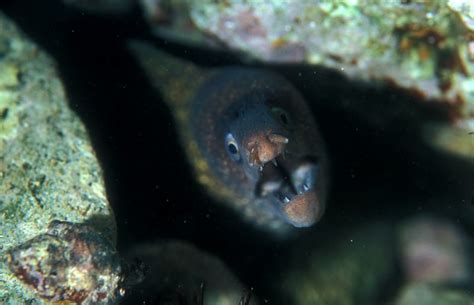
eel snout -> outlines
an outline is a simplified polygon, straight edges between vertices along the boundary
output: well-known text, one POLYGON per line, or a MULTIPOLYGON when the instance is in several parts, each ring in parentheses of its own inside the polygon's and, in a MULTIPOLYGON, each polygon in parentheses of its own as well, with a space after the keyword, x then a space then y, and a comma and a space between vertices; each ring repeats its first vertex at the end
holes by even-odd
POLYGON ((252 166, 257 166, 261 167, 268 162, 273 160, 284 152, 286 144, 290 141, 285 136, 274 133, 266 133, 260 132, 250 137, 247 141, 246 147, 249 154, 249 164, 252 166))

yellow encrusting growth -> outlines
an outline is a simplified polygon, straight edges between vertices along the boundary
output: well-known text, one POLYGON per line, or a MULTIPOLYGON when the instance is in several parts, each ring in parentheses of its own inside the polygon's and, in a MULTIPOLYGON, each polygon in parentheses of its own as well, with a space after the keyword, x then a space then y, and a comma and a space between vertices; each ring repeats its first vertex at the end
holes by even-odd
POLYGON ((8 62, 4 62, 0 61, 0 69, 3 73, 0 73, 0 88, 10 87, 15 86, 18 84, 18 76, 19 72, 18 68, 15 64, 8 62))

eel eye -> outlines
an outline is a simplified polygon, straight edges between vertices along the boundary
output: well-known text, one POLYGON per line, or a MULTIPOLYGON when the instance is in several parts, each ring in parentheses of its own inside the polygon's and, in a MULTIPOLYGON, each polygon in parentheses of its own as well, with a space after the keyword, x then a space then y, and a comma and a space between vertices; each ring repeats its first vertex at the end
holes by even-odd
POLYGON ((271 111, 278 120, 279 121, 285 126, 289 126, 291 122, 289 115, 286 111, 279 107, 273 107, 271 111))
POLYGON ((225 143, 227 151, 230 156, 234 161, 238 161, 240 160, 240 156, 239 147, 235 139, 231 133, 230 133, 226 135, 225 143))

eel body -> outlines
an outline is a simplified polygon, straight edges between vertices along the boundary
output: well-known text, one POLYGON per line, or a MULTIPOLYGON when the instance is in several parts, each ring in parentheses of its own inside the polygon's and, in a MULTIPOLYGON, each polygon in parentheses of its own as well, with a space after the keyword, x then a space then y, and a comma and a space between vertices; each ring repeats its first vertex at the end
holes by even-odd
POLYGON ((169 55, 144 42, 132 41, 129 46, 153 86, 161 95, 174 115, 181 142, 199 183, 218 201, 228 204, 253 223, 274 230, 291 227, 308 227, 317 222, 324 214, 328 185, 328 160, 324 143, 310 109, 300 93, 283 77, 265 70, 237 67, 205 69, 169 55))

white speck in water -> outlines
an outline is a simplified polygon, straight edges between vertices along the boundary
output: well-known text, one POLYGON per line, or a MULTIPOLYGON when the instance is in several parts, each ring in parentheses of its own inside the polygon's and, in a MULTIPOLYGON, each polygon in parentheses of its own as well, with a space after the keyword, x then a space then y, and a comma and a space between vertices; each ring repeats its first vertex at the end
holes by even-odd
POLYGON ((309 24, 310 28, 314 29, 316 27, 316 23, 313 21, 312 20, 309 24))

